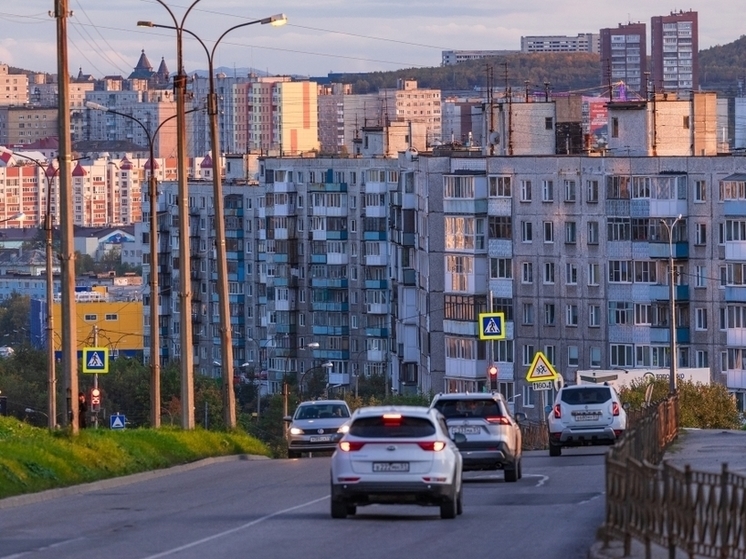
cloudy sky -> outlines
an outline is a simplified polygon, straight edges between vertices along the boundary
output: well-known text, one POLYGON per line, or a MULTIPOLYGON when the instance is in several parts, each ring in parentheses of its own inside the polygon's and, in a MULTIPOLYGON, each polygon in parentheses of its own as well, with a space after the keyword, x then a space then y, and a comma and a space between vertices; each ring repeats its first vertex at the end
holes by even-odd
MULTIPOLYGON (((214 65, 239 68, 252 67, 272 73, 318 76, 333 72, 385 71, 420 66, 438 66, 444 49, 519 49, 521 35, 574 35, 628 22, 645 22, 649 29, 650 17, 681 9, 698 11, 700 48, 733 42, 743 34, 740 0, 689 0, 686 6, 669 5, 658 0, 594 1, 569 0, 532 2, 509 0, 491 0, 482 4, 439 0, 199 0, 187 17, 183 26, 199 36, 209 47, 229 27, 282 12, 288 16, 288 25, 278 28, 256 25, 231 32, 220 42, 214 65)), ((136 27, 138 19, 163 24, 174 24, 167 10, 155 0, 68 0, 73 15, 68 21, 68 47, 71 72, 76 75, 79 68, 96 77, 107 75, 129 75, 143 48, 154 66, 164 57, 171 72, 177 68, 175 31, 136 27)), ((0 62, 35 71, 56 72, 56 22, 47 13, 54 8, 54 0, 3 0, 0 4, 0 62)), ((187 72, 206 68, 206 54, 193 38, 184 36, 184 64, 187 72)), ((164 0, 180 23, 190 0, 164 0)))

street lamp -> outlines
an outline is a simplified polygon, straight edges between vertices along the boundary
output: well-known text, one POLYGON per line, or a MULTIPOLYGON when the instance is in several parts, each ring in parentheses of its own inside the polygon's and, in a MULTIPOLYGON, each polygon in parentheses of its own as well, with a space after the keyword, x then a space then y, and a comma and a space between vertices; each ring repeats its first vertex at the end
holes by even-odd
POLYGON ((670 272, 669 285, 669 303, 670 311, 669 315, 670 325, 670 346, 669 351, 670 355, 669 374, 669 394, 676 393, 677 350, 676 340, 675 287, 675 277, 673 243, 673 232, 676 225, 682 218, 682 214, 679 214, 677 218, 669 225, 665 219, 660 220, 667 230, 669 247, 669 268, 670 272))
POLYGON ((303 389, 303 382, 306 375, 317 369, 327 369, 327 381, 326 383, 328 387, 329 381, 328 377, 329 371, 334 365, 330 361, 326 361, 320 365, 313 367, 309 369, 301 375, 299 382, 299 391, 302 395, 303 389))
MULTIPOLYGON (((223 369, 223 388, 225 423, 228 430, 236 427, 235 397, 232 382, 233 350, 231 340, 230 309, 229 303, 226 242, 222 180, 220 140, 218 132, 218 106, 214 72, 214 58, 217 47, 225 36, 232 31, 255 24, 270 24, 274 26, 282 25, 288 21, 284 14, 277 14, 269 17, 243 23, 231 27, 220 35, 210 50, 198 35, 183 27, 177 27, 158 24, 148 21, 139 21, 137 26, 170 29, 175 29, 179 33, 186 32, 197 40, 205 51, 208 60, 209 90, 207 108, 210 119, 210 128, 212 157, 213 193, 215 213, 215 235, 219 308, 222 360, 229 365, 223 369)), ((191 10, 200 0, 196 0, 187 11, 191 10)))

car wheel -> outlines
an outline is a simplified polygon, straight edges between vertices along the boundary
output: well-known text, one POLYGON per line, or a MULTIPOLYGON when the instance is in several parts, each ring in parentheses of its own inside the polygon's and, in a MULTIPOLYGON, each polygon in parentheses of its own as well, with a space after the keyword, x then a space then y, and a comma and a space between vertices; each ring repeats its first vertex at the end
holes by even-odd
POLYGON ((506 482, 516 482, 518 479, 518 474, 519 462, 517 458, 508 469, 508 466, 504 470, 504 478, 506 482))
POLYGON ((297 458, 301 458, 301 453, 298 451, 288 450, 288 458, 291 459, 297 458))
POLYGON ((335 519, 343 519, 347 517, 348 513, 348 507, 347 503, 343 500, 339 500, 331 499, 331 517, 335 519))
POLYGON ((549 453, 550 457, 556 457, 561 456, 561 446, 559 445, 554 444, 550 442, 549 447, 549 453))
POLYGON ((454 494, 453 496, 444 498, 440 505, 440 515, 441 519, 452 519, 456 517, 458 513, 458 494, 454 494))
POLYGON ((463 513, 463 488, 461 488, 458 494, 457 501, 457 515, 462 515, 463 513))

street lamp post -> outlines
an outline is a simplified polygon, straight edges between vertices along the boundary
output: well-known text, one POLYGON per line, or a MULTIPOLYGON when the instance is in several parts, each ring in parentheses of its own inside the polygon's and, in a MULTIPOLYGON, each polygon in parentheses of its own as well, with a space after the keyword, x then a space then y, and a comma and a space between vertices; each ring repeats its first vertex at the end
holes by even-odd
MULTIPOLYGON (((272 16, 236 25, 223 32, 210 50, 198 35, 182 27, 176 31, 186 32, 198 41, 205 51, 208 60, 209 90, 207 107, 210 123, 213 181, 213 192, 215 215, 215 238, 218 282, 217 289, 218 293, 222 359, 226 366, 222 369, 225 424, 228 429, 233 429, 236 425, 235 397, 232 383, 233 367, 233 351, 231 337, 230 310, 228 294, 227 259, 222 182, 220 139, 218 131, 218 106, 214 72, 214 58, 217 47, 225 36, 234 30, 256 24, 283 25, 287 20, 283 13, 272 16)), ((151 22, 141 21, 138 26, 172 29, 177 29, 172 26, 156 24, 151 22)), ((190 9, 201 0, 195 0, 190 9)))
POLYGON ((677 218, 669 225, 665 219, 660 220, 666 229, 668 234, 669 252, 669 269, 670 273, 669 284, 669 304, 670 310, 669 314, 670 326, 670 342, 669 351, 670 355, 669 374, 669 392, 672 394, 676 392, 677 356, 676 334, 675 291, 675 284, 676 278, 674 266, 673 239, 673 232, 676 225, 682 218, 682 214, 679 214, 677 218))
POLYGON ((306 375, 317 369, 326 369, 327 373, 327 386, 329 383, 329 379, 328 377, 329 371, 334 365, 329 360, 319 365, 311 368, 302 374, 299 380, 299 393, 303 393, 303 382, 306 375))

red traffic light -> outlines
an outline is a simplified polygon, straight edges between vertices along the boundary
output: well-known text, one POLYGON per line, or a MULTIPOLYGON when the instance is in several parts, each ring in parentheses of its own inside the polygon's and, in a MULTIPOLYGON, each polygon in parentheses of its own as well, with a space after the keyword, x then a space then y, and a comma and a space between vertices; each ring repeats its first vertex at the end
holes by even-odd
POLYGON ((491 365, 488 369, 488 372, 491 377, 493 377, 497 376, 498 370, 498 369, 495 365, 491 365))
POLYGON ((91 406, 99 406, 101 403, 101 392, 99 388, 92 388, 91 391, 90 396, 90 400, 91 406))

